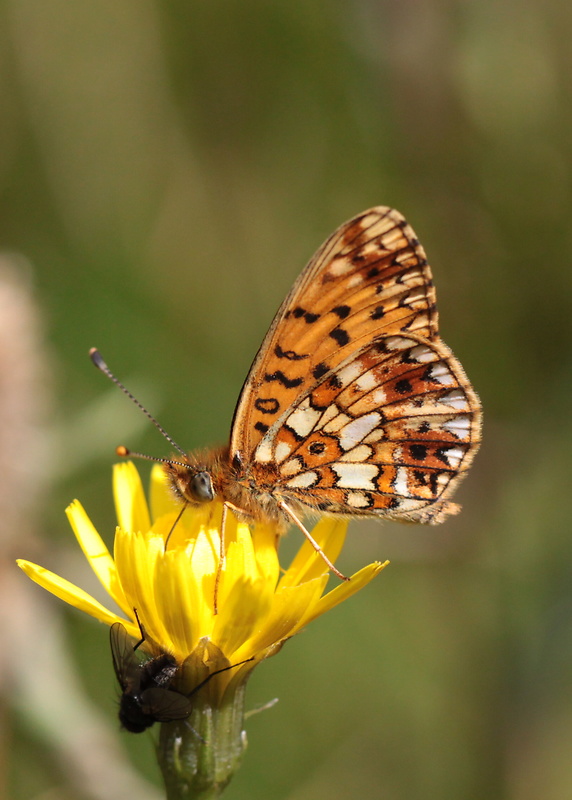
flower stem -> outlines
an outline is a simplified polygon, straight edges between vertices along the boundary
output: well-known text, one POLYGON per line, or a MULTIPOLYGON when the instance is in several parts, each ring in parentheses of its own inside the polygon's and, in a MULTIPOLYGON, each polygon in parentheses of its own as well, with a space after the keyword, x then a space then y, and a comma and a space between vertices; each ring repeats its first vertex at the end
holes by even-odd
POLYGON ((162 724, 158 746, 158 757, 166 786, 167 800, 213 800, 219 797, 239 766, 246 747, 246 735, 243 729, 245 693, 246 684, 242 683, 218 705, 210 705, 208 693, 199 692, 196 696, 195 706, 191 715, 185 720, 162 724))

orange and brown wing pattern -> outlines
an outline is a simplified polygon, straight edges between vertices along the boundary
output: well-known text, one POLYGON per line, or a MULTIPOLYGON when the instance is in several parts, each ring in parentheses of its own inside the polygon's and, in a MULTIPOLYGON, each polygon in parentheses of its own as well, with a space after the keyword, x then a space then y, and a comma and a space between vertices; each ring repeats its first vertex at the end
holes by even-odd
POLYGON ((377 207, 364 212, 340 227, 320 248, 298 279, 276 316, 246 379, 236 410, 231 435, 231 456, 237 453, 247 462, 265 434, 293 403, 317 381, 381 334, 413 333, 431 340, 438 338, 438 321, 431 273, 424 251, 411 228, 399 212, 386 207, 377 207))
POLYGON ((479 445, 481 419, 480 404, 460 364, 444 344, 409 334, 380 336, 323 376, 288 409, 264 435, 256 449, 250 471, 258 487, 265 488, 285 500, 294 499, 323 513, 384 516, 405 521, 438 522, 459 508, 446 500, 467 470, 479 445))

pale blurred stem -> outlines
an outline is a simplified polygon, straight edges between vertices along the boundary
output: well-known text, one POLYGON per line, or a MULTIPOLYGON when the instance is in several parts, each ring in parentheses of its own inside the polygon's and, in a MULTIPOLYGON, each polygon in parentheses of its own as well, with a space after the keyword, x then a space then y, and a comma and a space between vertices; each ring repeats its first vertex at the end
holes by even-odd
POLYGON ((192 714, 187 720, 162 724, 158 746, 158 758, 165 782, 167 800, 210 800, 219 797, 239 766, 246 746, 246 737, 243 730, 245 687, 244 683, 219 707, 212 707, 201 691, 197 697, 192 714))

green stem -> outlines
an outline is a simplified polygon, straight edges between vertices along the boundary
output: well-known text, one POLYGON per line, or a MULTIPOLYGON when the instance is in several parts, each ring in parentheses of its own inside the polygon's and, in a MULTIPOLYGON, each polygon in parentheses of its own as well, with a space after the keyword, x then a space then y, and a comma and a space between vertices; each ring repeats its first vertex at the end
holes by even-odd
POLYGON ((185 720, 162 724, 158 746, 158 756, 166 787, 167 800, 212 800, 219 797, 239 766, 246 747, 246 735, 243 729, 245 693, 246 683, 243 682, 218 705, 211 705, 208 692, 200 692, 194 697, 195 703, 192 714, 185 720))

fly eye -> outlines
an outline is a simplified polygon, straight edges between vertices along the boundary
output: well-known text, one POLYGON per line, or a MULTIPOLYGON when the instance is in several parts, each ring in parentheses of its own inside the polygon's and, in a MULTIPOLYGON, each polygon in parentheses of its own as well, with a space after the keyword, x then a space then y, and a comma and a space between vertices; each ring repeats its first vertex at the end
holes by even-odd
POLYGON ((198 502, 211 502, 214 498, 214 492, 211 477, 208 472, 203 471, 195 474, 192 478, 189 484, 189 491, 193 498, 198 502))

